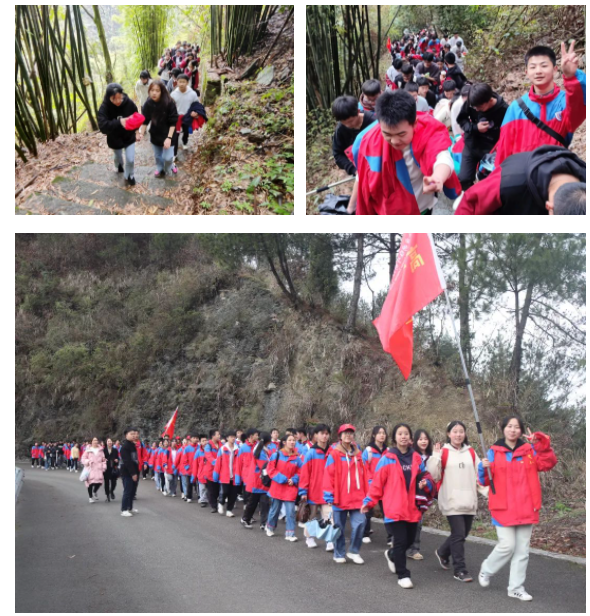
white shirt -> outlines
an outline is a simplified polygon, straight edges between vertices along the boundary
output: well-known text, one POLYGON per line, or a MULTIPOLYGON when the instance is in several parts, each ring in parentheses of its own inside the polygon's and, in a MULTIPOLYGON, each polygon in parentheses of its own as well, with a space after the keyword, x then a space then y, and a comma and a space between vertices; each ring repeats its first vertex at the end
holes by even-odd
MULTIPOLYGON (((436 196, 433 193, 423 194, 423 183, 424 175, 416 162, 410 145, 403 152, 403 156, 407 167, 414 194, 415 196, 421 213, 427 210, 434 208, 437 202, 436 196)), ((453 171, 454 165, 450 153, 446 150, 438 154, 433 169, 442 164, 446 165, 453 171)))
POLYGON ((186 92, 182 93, 178 88, 173 91, 171 95, 176 104, 177 110, 179 115, 185 115, 189 110, 191 106, 194 102, 199 102, 199 98, 196 92, 192 88, 188 87, 186 92))
POLYGON ((462 41, 461 42, 463 46, 464 42, 462 38, 453 36, 448 40, 448 44, 451 46, 451 50, 456 45, 458 41, 462 41))
POLYGON ((453 133, 455 137, 458 137, 464 133, 457 121, 458 116, 465 102, 462 97, 459 97, 453 104, 451 108, 451 120, 453 133))
POLYGON ((396 77, 399 73, 399 71, 392 66, 390 66, 390 67, 387 71, 387 76, 391 82, 395 82, 394 81, 396 77))
POLYGON ((428 113, 430 110, 430 106, 429 106, 427 101, 424 97, 418 96, 417 101, 417 111, 424 112, 428 113))
POLYGON ((139 100, 140 110, 148 99, 148 91, 149 87, 153 80, 149 79, 147 84, 143 84, 140 78, 135 87, 135 91, 138 99, 139 100))

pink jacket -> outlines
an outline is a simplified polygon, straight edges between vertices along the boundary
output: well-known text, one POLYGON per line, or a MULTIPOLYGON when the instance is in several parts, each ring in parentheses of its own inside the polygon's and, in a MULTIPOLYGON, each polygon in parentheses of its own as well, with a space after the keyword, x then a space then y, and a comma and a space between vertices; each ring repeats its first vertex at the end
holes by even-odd
POLYGON ((104 480, 103 474, 107 466, 107 462, 102 449, 100 447, 97 453, 93 453, 89 447, 84 453, 81 460, 82 465, 90 467, 90 474, 85 483, 88 488, 92 484, 102 484, 104 480))

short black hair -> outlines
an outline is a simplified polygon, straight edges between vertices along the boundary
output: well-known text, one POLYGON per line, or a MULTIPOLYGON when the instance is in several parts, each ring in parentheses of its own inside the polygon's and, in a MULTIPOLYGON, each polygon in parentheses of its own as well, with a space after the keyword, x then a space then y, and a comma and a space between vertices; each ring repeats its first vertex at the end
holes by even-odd
POLYGON ((326 431, 331 434, 331 430, 329 426, 325 424, 317 424, 313 429, 313 435, 315 435, 322 431, 326 431))
POLYGON ((213 438, 218 431, 219 433, 219 429, 217 428, 213 428, 209 430, 209 438, 213 438))
POLYGON ((528 51, 525 56, 525 67, 528 67, 528 63, 531 57, 540 56, 545 56, 549 58, 555 67, 557 63, 556 53, 550 48, 546 46, 535 46, 528 51))
POLYGON ((450 52, 446 54, 444 59, 447 64, 455 64, 456 60, 456 55, 451 52, 450 52))
POLYGON ((407 63, 403 65, 401 69, 401 72, 406 75, 413 74, 414 72, 414 68, 411 64, 407 63))
POLYGON ((178 78, 178 77, 182 72, 182 70, 178 68, 174 68, 176 69, 172 69, 171 74, 173 77, 178 78))
POLYGON ((396 58, 393 62, 393 67, 397 70, 401 69, 401 68, 403 65, 403 60, 400 58, 396 58))
POLYGON ((462 40, 461 42, 460 40, 456 42, 456 47, 458 47, 458 48, 462 46, 462 40))
POLYGON ((375 110, 377 119, 389 126, 395 126, 406 120, 409 124, 414 125, 416 121, 416 102, 411 94, 404 90, 396 90, 394 91, 388 90, 378 99, 375 110))
POLYGON ((461 96, 463 96, 468 97, 471 89, 471 85, 469 84, 465 84, 467 85, 464 85, 461 91, 461 96))
POLYGON ((307 428, 305 426, 301 426, 297 428, 296 432, 299 433, 307 434, 307 428))
POLYGON ((554 196, 554 215, 586 215, 586 186, 585 182, 571 182, 563 185, 557 190, 554 196))
POLYGON ((357 99, 349 95, 344 95, 335 99, 332 105, 332 114, 337 121, 344 121, 358 116, 359 112, 358 102, 357 99))
POLYGON ((381 94, 381 84, 379 80, 375 79, 371 79, 366 81, 362 84, 362 91, 365 95, 370 96, 375 96, 381 94))
POLYGON ((226 433, 226 438, 230 436, 238 437, 235 430, 231 430, 226 433))
POLYGON ((443 48, 447 48, 451 49, 451 45, 449 43, 445 43, 443 47, 443 48))
POLYGON ((427 52, 423 54, 422 59, 424 61, 432 62, 434 60, 434 56, 432 53, 428 52, 427 52))
POLYGON ((490 85, 486 83, 476 83, 472 85, 469 95, 469 103, 471 107, 479 106, 485 104, 489 102, 493 96, 493 91, 490 85))
POLYGON ((184 73, 182 73, 178 75, 177 78, 178 81, 182 79, 187 81, 187 82, 189 81, 189 77, 184 73))
POLYGON ((422 86, 428 86, 430 85, 428 79, 427 79, 424 77, 420 77, 416 82, 419 87, 422 86))
POLYGON ((138 429, 135 427, 129 427, 124 431, 124 435, 126 435, 130 432, 137 431, 138 433, 138 429))
POLYGON ((443 91, 447 92, 454 91, 455 91, 457 86, 455 81, 451 79, 447 79, 443 84, 443 91))
POLYGON ((246 438, 249 438, 255 434, 259 434, 260 433, 259 429, 255 428, 250 428, 245 432, 246 438))
POLYGON ((405 85, 404 89, 408 92, 417 92, 419 91, 419 87, 417 83, 413 82, 410 82, 405 85))

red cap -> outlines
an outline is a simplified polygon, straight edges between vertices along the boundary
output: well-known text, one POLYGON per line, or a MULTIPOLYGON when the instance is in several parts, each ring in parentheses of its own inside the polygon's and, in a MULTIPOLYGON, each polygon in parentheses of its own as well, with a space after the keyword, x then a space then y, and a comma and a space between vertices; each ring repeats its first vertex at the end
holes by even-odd
POLYGON ((126 130, 131 131, 136 131, 142 126, 145 121, 145 116, 137 112, 136 111, 133 115, 127 118, 125 125, 126 130))
POLYGON ((351 424, 344 424, 339 428, 338 432, 339 436, 342 432, 347 431, 351 431, 356 432, 356 428, 351 424))

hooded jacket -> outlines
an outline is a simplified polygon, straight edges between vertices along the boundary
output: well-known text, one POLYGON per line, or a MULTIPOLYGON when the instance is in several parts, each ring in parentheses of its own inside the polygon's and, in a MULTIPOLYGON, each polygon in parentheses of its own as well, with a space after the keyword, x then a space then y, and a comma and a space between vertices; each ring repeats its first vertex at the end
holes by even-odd
POLYGON ((235 443, 231 448, 228 442, 219 449, 213 474, 213 481, 225 484, 232 482, 235 484, 236 468, 236 463, 238 451, 238 447, 235 443))
MULTIPOLYGON (((496 493, 489 492, 489 507, 493 524, 497 526, 510 526, 538 524, 541 505, 541 488, 538 473, 550 471, 558 462, 551 445, 550 436, 537 431, 534 435, 538 441, 532 445, 522 440, 518 441, 514 450, 510 449, 502 438, 488 450, 487 458, 491 464, 490 468, 496 493)), ((480 462, 478 466, 478 480, 483 485, 490 485, 487 473, 480 462)))
POLYGON ((39 453, 40 447, 38 446, 32 446, 31 449, 31 455, 32 459, 36 459, 39 457, 39 453))
POLYGON ((396 522, 400 521, 413 522, 419 522, 423 514, 416 504, 416 492, 419 482, 425 478, 427 482, 427 492, 432 492, 434 485, 432 478, 427 472, 421 457, 417 452, 413 451, 410 482, 408 490, 400 461, 395 453, 390 448, 381 457, 376 467, 372 482, 363 504, 373 508, 377 502, 382 501, 385 522, 396 522))
POLYGON ((217 455, 220 446, 219 443, 215 443, 211 440, 205 445, 204 452, 203 471, 202 475, 204 482, 209 481, 214 481, 213 477, 213 473, 214 473, 217 455))
POLYGON ((183 449, 182 453, 178 459, 177 457, 177 466, 180 475, 185 475, 190 476, 192 473, 192 464, 196 451, 196 447, 189 442, 183 449))
POLYGON ((245 485, 246 491, 250 491, 247 481, 249 477, 253 458, 253 452, 255 445, 249 441, 245 441, 239 448, 237 459, 235 485, 245 485))
POLYGON ((262 472, 265 466, 267 466, 271 456, 276 450, 271 450, 270 447, 264 448, 264 446, 257 457, 253 455, 253 462, 251 466, 250 473, 248 480, 248 484, 250 487, 250 493, 267 494, 269 489, 262 482, 262 472))
POLYGON ((299 486, 299 495, 306 495, 309 504, 316 505, 325 504, 323 492, 323 480, 328 451, 323 449, 318 444, 314 444, 308 451, 304 457, 300 473, 299 486))
POLYGON ((189 128, 191 133, 201 128, 208 120, 205 108, 198 100, 197 102, 192 103, 187 113, 179 118, 177 125, 178 132, 183 127, 189 128), (194 112, 198 114, 198 118, 193 118, 190 114, 194 112))
POLYGON ((171 99, 163 111, 162 116, 157 120, 159 105, 150 98, 144 105, 142 109, 142 113, 145 118, 144 124, 149 126, 150 140, 152 144, 158 147, 162 147, 169 134, 171 125, 175 127, 178 121, 178 114, 175 102, 171 99))
POLYGON ((586 163, 572 152, 560 146, 544 145, 531 152, 524 152, 510 156, 485 179, 467 190, 457 210, 455 215, 473 215, 502 214, 515 215, 548 214, 546 207, 551 179, 554 174, 567 173, 575 176, 582 182, 586 182, 586 163))
POLYGON ((330 449, 326 462, 323 487, 325 503, 333 505, 334 510, 356 510, 361 508, 364 498, 368 491, 368 484, 366 471, 359 448, 353 444, 351 451, 347 452, 340 442, 330 449))
POLYGON ((383 454, 385 453, 386 449, 380 450, 377 446, 373 440, 365 449, 361 455, 367 471, 367 477, 369 486, 371 485, 375 470, 383 454))
POLYGON ((117 150, 124 149, 136 142, 136 135, 135 131, 128 131, 122 125, 120 120, 131 116, 138 111, 137 107, 133 101, 123 92, 123 88, 118 84, 110 84, 107 88, 106 93, 97 115, 97 119, 100 131, 107 136, 107 144, 110 149, 117 150), (109 99, 118 92, 123 93, 123 103, 119 106, 114 105, 109 99))
POLYGON ((267 469, 268 474, 272 481, 268 494, 272 498, 293 502, 296 500, 298 489, 299 473, 302 462, 299 454, 296 449, 291 455, 287 453, 283 448, 277 452, 273 453, 268 464, 267 469), (288 484, 288 479, 292 480, 293 485, 288 484))
POLYGON ((464 138, 466 145, 481 152, 490 152, 499 140, 500 136, 500 130, 505 116, 508 109, 508 105, 500 95, 494 92, 492 95, 497 101, 495 105, 487 111, 478 111, 470 105, 468 100, 464 103, 458 116, 457 121, 464 133, 464 138), (490 124, 491 128, 486 132, 480 132, 478 128, 478 123, 486 119, 490 124))

